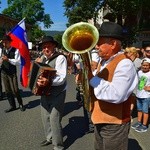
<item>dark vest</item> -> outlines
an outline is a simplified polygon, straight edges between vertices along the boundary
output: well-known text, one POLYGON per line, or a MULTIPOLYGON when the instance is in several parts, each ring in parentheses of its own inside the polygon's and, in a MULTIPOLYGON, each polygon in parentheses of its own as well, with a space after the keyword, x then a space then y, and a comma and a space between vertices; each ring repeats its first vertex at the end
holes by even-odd
MULTIPOLYGON (((1 70, 2 68, 2 73, 4 73, 8 75, 11 75, 16 73, 17 71, 16 66, 11 64, 10 62, 4 60, 2 63, 1 70)), ((14 59, 15 58, 15 54, 16 48, 12 47, 8 52, 7 54, 5 48, 3 51, 3 55, 7 56, 9 59, 14 59)))
MULTIPOLYGON (((65 80, 64 84, 57 86, 52 86, 51 93, 53 95, 58 95, 63 91, 64 91, 65 88, 67 83, 66 82, 65 80)), ((62 55, 60 54, 57 55, 56 53, 56 57, 54 56, 55 57, 51 59, 50 57, 50 62, 49 60, 48 65, 52 67, 53 68, 55 68, 56 60, 59 55, 62 55)))

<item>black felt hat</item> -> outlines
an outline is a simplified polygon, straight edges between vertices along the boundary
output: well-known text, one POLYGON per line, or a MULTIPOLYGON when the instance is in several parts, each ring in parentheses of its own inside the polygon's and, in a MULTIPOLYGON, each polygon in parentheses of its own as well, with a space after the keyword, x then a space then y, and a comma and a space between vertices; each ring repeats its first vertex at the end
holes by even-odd
POLYGON ((112 22, 103 22, 99 30, 99 36, 102 37, 108 37, 117 39, 122 40, 123 40, 123 29, 119 24, 112 22))
POLYGON ((54 45, 58 46, 58 42, 54 40, 55 39, 51 36, 44 36, 40 42, 39 43, 40 46, 44 43, 50 42, 56 44, 54 45))
POLYGON ((12 40, 10 36, 8 35, 4 35, 4 38, 3 36, 2 41, 10 41, 11 43, 12 40))

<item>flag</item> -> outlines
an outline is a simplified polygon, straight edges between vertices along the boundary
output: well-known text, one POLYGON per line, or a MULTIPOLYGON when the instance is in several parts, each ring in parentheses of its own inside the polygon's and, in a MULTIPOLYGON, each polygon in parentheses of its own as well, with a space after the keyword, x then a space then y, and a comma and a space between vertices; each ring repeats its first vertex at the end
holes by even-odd
POLYGON ((17 48, 19 50, 21 57, 21 63, 20 76, 20 80, 23 87, 27 87, 28 86, 28 82, 30 69, 31 60, 30 59, 30 55, 28 47, 27 36, 25 26, 25 18, 21 20, 8 34, 11 38, 12 39, 11 46, 17 48))

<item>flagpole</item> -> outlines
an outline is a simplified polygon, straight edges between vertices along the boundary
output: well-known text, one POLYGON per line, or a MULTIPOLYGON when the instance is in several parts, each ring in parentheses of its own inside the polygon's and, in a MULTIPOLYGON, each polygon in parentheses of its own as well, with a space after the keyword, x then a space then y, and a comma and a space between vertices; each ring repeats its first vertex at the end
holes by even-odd
POLYGON ((18 24, 19 25, 25 20, 25 16, 18 24))

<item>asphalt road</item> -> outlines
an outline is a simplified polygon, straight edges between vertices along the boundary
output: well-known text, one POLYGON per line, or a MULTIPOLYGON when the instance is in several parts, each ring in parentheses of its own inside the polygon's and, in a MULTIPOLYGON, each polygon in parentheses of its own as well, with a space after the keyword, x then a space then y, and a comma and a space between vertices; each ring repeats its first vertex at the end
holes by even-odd
MULTIPOLYGON (((40 142, 45 140, 42 123, 41 119, 40 108, 40 96, 35 96, 31 93, 29 89, 25 89, 20 86, 21 92, 20 90, 23 100, 24 105, 25 104, 26 108, 26 112, 21 112, 19 109, 15 111, 8 113, 4 113, 4 110, 8 108, 8 100, 1 100, 0 103, 0 150, 53 150, 52 144, 46 147, 40 147, 40 142)), ((68 75, 68 86, 66 99, 65 106, 64 116, 62 121, 64 138, 64 143, 67 150, 94 150, 93 145, 94 134, 92 133, 84 135, 85 127, 85 121, 83 113, 83 107, 79 106, 76 100, 76 93, 74 79, 74 75, 68 75)), ((128 150, 150 150, 150 144, 148 144, 146 149, 142 148, 146 145, 142 142, 143 135, 136 133, 131 129, 129 137, 129 146, 128 150)), ((149 135, 148 132, 143 134, 145 134, 149 135)))

